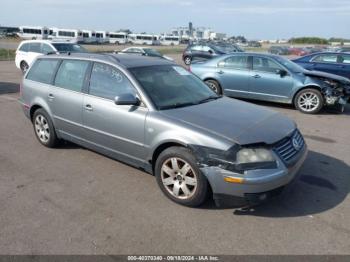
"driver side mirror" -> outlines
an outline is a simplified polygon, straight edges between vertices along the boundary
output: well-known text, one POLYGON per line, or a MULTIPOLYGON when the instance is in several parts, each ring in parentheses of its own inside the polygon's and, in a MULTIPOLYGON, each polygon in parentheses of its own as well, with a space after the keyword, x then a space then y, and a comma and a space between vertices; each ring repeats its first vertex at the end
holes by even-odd
POLYGON ((282 77, 286 76, 288 73, 286 70, 282 69, 277 69, 276 72, 276 74, 278 74, 282 77))
POLYGON ((115 97, 114 101, 116 105, 130 105, 137 106, 141 103, 139 99, 136 95, 129 93, 125 93, 127 94, 122 94, 118 96, 115 97))

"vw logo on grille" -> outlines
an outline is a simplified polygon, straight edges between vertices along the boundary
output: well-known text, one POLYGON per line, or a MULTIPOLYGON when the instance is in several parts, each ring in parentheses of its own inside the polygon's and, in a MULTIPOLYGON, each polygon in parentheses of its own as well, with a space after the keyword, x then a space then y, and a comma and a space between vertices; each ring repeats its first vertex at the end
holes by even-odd
POLYGON ((292 140, 293 148, 294 146, 295 150, 299 151, 300 150, 302 145, 301 144, 295 136, 292 140))

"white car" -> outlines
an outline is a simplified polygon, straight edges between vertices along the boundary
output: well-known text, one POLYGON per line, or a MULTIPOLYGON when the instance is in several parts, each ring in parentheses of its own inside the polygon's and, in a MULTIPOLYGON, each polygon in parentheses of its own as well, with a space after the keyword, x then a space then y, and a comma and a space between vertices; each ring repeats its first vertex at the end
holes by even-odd
POLYGON ((17 68, 21 69, 24 74, 36 58, 41 55, 53 53, 81 52, 88 52, 84 48, 77 44, 66 42, 58 42, 47 40, 27 40, 21 42, 18 47, 16 51, 16 55, 15 62, 17 68))
POLYGON ((118 53, 132 54, 146 56, 163 58, 170 61, 175 61, 172 58, 161 54, 161 53, 156 50, 152 48, 142 47, 130 47, 125 49, 118 53))

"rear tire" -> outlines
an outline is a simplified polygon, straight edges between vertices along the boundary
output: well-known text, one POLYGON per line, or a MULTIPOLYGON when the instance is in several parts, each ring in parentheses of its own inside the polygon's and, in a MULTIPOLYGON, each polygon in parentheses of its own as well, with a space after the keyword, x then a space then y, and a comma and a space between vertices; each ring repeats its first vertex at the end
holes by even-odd
POLYGON ((192 61, 191 57, 187 56, 185 57, 184 58, 184 62, 187 66, 191 65, 192 61))
POLYGON ((206 80, 205 82, 209 87, 210 88, 217 94, 220 95, 222 94, 222 90, 220 84, 215 80, 213 80, 209 79, 211 80, 206 80))
POLYGON ((43 145, 47 147, 51 148, 55 147, 58 143, 58 139, 52 122, 49 116, 46 112, 46 111, 41 108, 38 108, 34 113, 32 121, 35 134, 39 142, 43 145))
POLYGON ((20 64, 20 68, 23 74, 25 74, 29 67, 29 65, 24 61, 23 60, 20 64))
POLYGON ((158 185, 164 194, 173 201, 179 204, 191 207, 197 207, 204 203, 207 199, 210 191, 209 190, 210 186, 205 176, 201 172, 196 163, 197 163, 194 156, 187 148, 179 147, 170 147, 161 153, 156 161, 155 168, 155 174, 158 185))
POLYGON ((295 107, 301 112, 303 113, 310 114, 317 114, 322 108, 324 104, 324 99, 322 95, 319 90, 312 88, 308 88, 300 91, 299 91, 295 97, 294 102, 295 107))

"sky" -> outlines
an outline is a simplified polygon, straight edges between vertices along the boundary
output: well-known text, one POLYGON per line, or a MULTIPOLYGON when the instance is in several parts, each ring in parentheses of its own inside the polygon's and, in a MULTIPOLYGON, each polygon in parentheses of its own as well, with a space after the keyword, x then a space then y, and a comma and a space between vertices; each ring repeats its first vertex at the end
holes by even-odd
POLYGON ((242 35, 250 39, 279 39, 302 36, 337 37, 350 38, 350 0, 224 0, 83 0, 0 0, 0 25, 10 26, 31 25, 42 25, 52 27, 103 30, 113 31, 121 29, 129 29, 135 32, 164 33, 169 32, 172 27, 187 26, 191 20, 195 26, 209 27, 218 32, 222 32, 232 36, 242 35))

